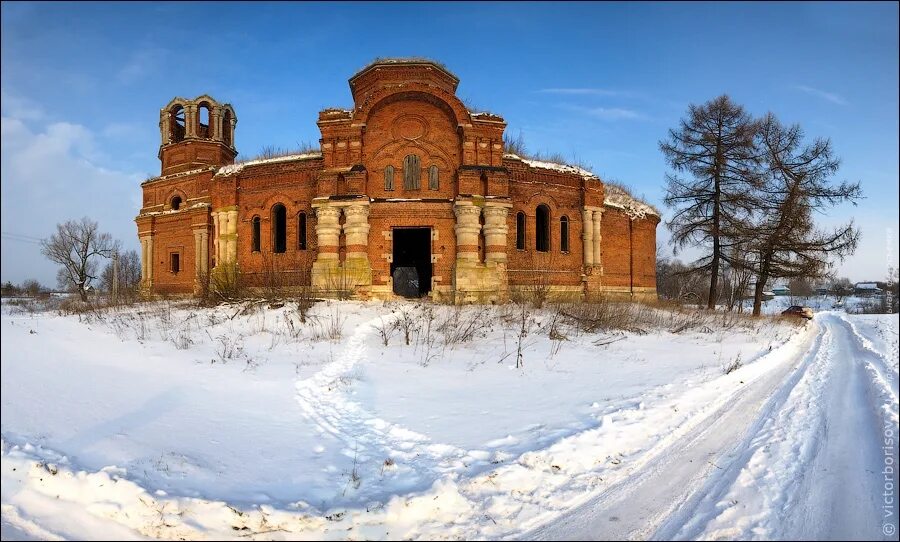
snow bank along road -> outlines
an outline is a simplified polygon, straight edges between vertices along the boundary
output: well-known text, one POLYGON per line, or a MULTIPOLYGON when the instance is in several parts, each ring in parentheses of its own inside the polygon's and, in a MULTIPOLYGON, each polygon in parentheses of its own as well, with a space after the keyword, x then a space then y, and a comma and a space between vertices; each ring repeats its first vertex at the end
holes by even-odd
POLYGON ((897 461, 898 393, 896 349, 888 353, 877 351, 846 314, 824 313, 815 317, 816 333, 804 355, 781 364, 749 386, 735 401, 723 406, 624 483, 610 487, 567 515, 530 533, 533 537, 551 539, 846 539, 896 539, 897 515, 897 461))
MULTIPOLYGON (((2 457, 2 538, 98 538, 403 539, 522 538, 577 539, 814 538, 893 539, 896 520, 897 402, 897 317, 877 321, 824 312, 792 339, 745 362, 734 372, 643 389, 638 395, 613 399, 577 428, 558 433, 543 446, 486 450, 441 442, 434 436, 387 420, 355 391, 360 370, 374 357, 376 326, 386 320, 366 314, 329 362, 297 377, 293 404, 326 444, 334 442, 354 463, 354 473, 336 482, 356 500, 322 509, 303 501, 283 503, 217 497, 215 481, 195 495, 175 486, 166 492, 122 467, 89 468, 66 456, 71 450, 42 444, 51 440, 39 435, 23 435, 4 418, 2 457), (397 479, 393 495, 365 481, 397 479), (363 484, 354 488, 357 462, 363 484), (381 472, 368 472, 376 460, 381 472)), ((297 474, 284 461, 260 459, 263 473, 283 464, 286 478, 297 474)), ((45 321, 39 332, 49 340, 66 320, 45 321)), ((6 364, 13 351, 4 348, 4 378, 28 374, 6 364)), ((4 322, 4 332, 19 341, 21 330, 4 322)), ((114 363, 100 371, 115 386, 114 363)), ((115 344, 97 335, 97 348, 116 348, 115 344)), ((46 343, 47 355, 64 353, 57 344, 46 343)), ((124 441, 135 447, 156 434, 124 441)), ((191 460, 200 465, 205 456, 198 450, 191 460)), ((486 448, 516 441, 511 435, 486 448)), ((116 443, 127 437, 124 429, 114 435, 116 443)), ((283 428, 301 427, 289 417, 283 428)), ((262 422, 240 427, 242 435, 262 422)), ((215 383, 204 383, 203 392, 216 389, 215 383)), ((287 402, 272 405, 287 412, 287 402)), ((103 402, 124 400, 110 395, 103 402)))

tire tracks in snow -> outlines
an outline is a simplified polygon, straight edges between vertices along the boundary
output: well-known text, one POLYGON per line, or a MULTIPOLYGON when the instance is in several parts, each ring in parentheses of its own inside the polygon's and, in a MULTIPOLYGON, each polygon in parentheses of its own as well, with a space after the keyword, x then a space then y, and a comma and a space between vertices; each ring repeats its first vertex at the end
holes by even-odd
MULTIPOLYGON (((714 473, 691 500, 691 504, 680 510, 654 535, 658 538, 695 539, 699 538, 830 539, 879 539, 883 538, 882 495, 885 481, 880 469, 885 459, 881 446, 886 430, 897 434, 896 416, 892 419, 884 401, 892 401, 871 358, 879 355, 862 341, 845 316, 823 312, 816 319, 822 329, 819 344, 807 354, 807 361, 775 395, 737 446, 735 457, 721 473, 714 473)), ((896 528, 896 508, 894 504, 892 520, 896 528)))

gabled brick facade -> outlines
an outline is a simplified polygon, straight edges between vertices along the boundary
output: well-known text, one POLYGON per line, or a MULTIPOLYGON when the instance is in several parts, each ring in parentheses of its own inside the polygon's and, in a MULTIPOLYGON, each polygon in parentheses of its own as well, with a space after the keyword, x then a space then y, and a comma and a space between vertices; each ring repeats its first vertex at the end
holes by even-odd
POLYGON ((351 290, 354 296, 385 298, 408 293, 410 284, 437 300, 451 302, 503 302, 518 290, 541 289, 575 298, 605 294, 628 297, 655 298, 656 211, 613 188, 608 194, 600 178, 580 168, 530 160, 503 152, 504 119, 494 114, 470 112, 455 95, 458 79, 438 63, 415 60, 383 60, 369 65, 350 79, 354 110, 327 109, 319 113, 320 151, 235 164, 235 109, 206 95, 192 100, 176 98, 160 111, 161 175, 143 182, 143 206, 136 220, 142 248, 143 290, 148 294, 191 294, 208 275, 229 274, 248 287, 313 285, 323 296, 351 290))

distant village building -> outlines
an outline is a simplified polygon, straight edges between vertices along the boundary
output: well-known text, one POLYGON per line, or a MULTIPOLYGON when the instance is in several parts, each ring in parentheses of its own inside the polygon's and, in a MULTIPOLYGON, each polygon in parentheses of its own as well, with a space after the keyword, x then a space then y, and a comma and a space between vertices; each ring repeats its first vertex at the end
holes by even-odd
POLYGON ((787 286, 779 286, 772 289, 773 296, 791 296, 791 289, 787 286))
POLYGON ((877 283, 871 282, 859 282, 854 285, 854 295, 865 297, 872 297, 881 295, 883 292, 883 290, 877 286, 877 283))
POLYGON ((201 290, 204 277, 238 277, 243 285, 311 286, 324 295, 344 290, 359 298, 427 295, 436 300, 456 303, 505 301, 517 290, 536 288, 575 297, 598 295, 656 298, 656 228, 661 219, 656 210, 580 167, 530 159, 504 152, 505 119, 496 114, 471 111, 455 94, 459 80, 442 65, 426 60, 377 60, 349 79, 353 109, 328 108, 318 113, 319 147, 313 151, 236 163, 235 108, 205 95, 193 99, 175 98, 159 112, 161 174, 142 183, 143 205, 136 220, 142 253, 142 290, 147 294, 187 294, 201 290))

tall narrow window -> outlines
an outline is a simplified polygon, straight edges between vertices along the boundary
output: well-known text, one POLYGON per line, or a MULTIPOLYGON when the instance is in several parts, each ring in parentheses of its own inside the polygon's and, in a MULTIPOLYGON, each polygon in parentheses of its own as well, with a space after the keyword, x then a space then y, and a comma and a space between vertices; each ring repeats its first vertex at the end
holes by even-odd
POLYGON ((203 101, 198 108, 198 120, 197 118, 198 126, 197 133, 200 138, 210 138, 211 136, 210 109, 209 104, 203 101))
POLYGON ((261 220, 259 216, 255 216, 252 220, 252 252, 260 252, 261 230, 261 220))
POLYGON ((302 212, 298 214, 298 249, 303 250, 307 250, 307 217, 306 213, 302 212))
POLYGON ((174 210, 179 210, 182 202, 182 198, 181 197, 176 195, 172 198, 171 203, 171 209, 174 210))
POLYGON ((384 189, 387 191, 394 191, 394 169, 392 165, 388 165, 384 171, 384 189))
POLYGON ((525 250, 525 236, 526 220, 525 213, 520 211, 516 216, 516 248, 519 250, 525 250))
POLYGON ((548 206, 543 203, 536 208, 536 251, 547 252, 550 250, 550 210, 548 206))
POLYGON ((429 167, 429 190, 439 190, 439 169, 437 165, 433 165, 429 167))
POLYGON ((185 136, 185 111, 182 105, 174 105, 170 112, 170 138, 173 143, 182 141, 185 136))
POLYGON ((180 253, 170 253, 170 269, 172 273, 178 273, 180 270, 180 253))
POLYGON ((273 207, 272 214, 273 242, 273 251, 276 253, 282 253, 286 252, 286 207, 282 204, 277 204, 273 207))
POLYGON ((404 160, 404 189, 409 190, 418 190, 420 187, 420 181, 421 173, 420 164, 418 156, 412 154, 406 156, 404 160))
POLYGON ((567 216, 562 216, 560 220, 560 250, 563 252, 569 252, 569 220, 567 216))

